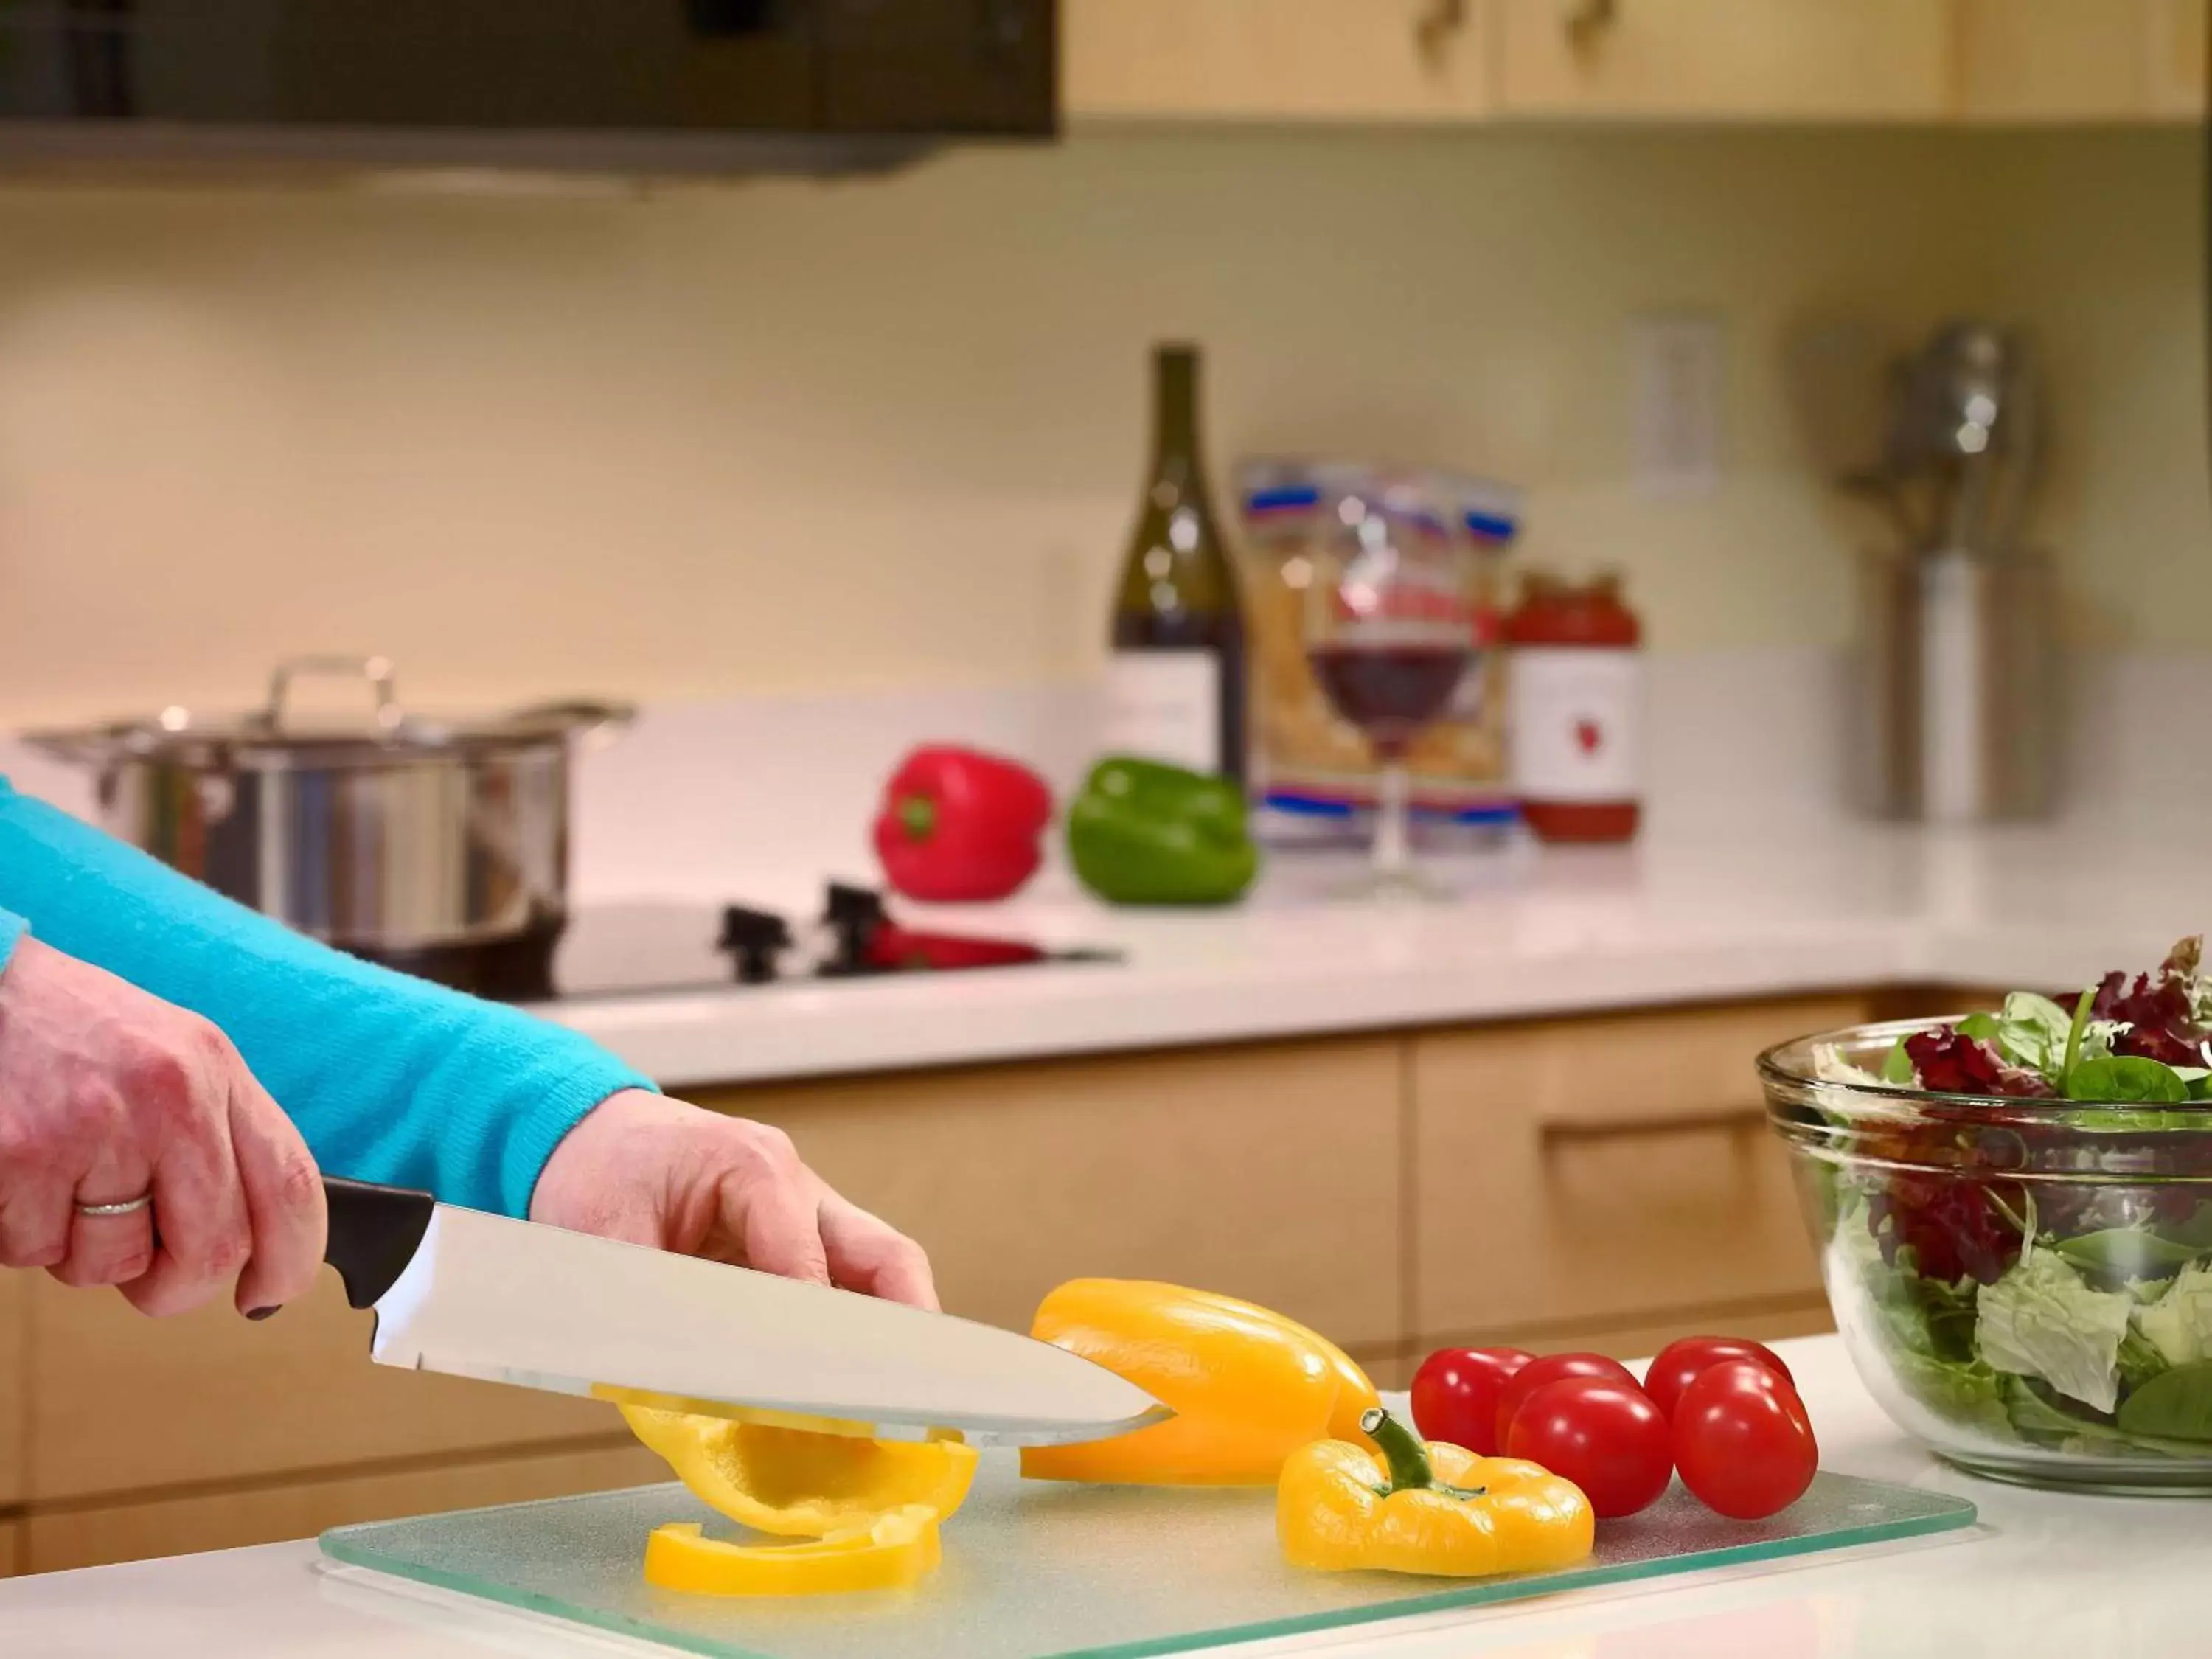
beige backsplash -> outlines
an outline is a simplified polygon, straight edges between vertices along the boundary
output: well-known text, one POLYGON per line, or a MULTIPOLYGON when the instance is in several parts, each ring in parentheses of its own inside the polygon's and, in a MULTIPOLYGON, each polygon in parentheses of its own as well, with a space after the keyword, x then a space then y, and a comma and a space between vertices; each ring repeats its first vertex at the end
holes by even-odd
POLYGON ((463 199, 336 188, 177 191, 16 185, 0 191, 0 726, 254 695, 264 663, 293 648, 382 649, 425 701, 474 703, 591 688, 653 698, 1036 683, 1087 674, 1141 456, 1145 343, 1179 331, 1210 346, 1210 432, 1219 471, 1238 451, 1317 447, 1480 467, 1530 484, 1531 555, 1626 565, 1661 645, 1674 648, 1832 645, 1848 629, 1847 550, 1872 526, 1804 473, 1772 359, 1790 315, 1848 301, 1905 331, 1966 304, 2032 312, 2046 329, 2061 426, 2051 522, 2088 635, 2136 648, 2198 643, 2212 591, 2205 489, 2197 141, 2188 133, 1662 132, 1267 133, 1082 134, 1058 150, 965 151, 890 182, 771 182, 650 194, 463 199), (1627 488, 1624 319, 1638 307, 1716 307, 1730 321, 1726 481, 1708 501, 1647 502, 1627 488))

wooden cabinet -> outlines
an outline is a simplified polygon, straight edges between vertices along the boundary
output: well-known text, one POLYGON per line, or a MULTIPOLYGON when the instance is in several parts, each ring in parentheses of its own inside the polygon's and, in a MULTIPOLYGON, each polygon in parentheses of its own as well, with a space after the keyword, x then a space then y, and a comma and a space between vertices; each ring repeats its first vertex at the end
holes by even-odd
POLYGON ((1398 1040, 1376 1037, 717 1091, 702 1102, 782 1126, 823 1176, 854 1200, 927 1243, 947 1310, 1012 1328, 1025 1329, 1043 1292, 1068 1278, 1091 1275, 1170 1279, 1245 1297, 1292 1315, 1355 1348, 1401 1340, 1401 1118, 1398 1040))
POLYGON ((364 1472, 331 1479, 34 1514, 22 1525, 21 1570, 42 1572, 314 1536, 331 1526, 635 1486, 668 1478, 666 1466, 641 1446, 612 1443, 500 1460, 464 1462, 440 1467, 364 1472))
POLYGON ((20 1564, 21 1528, 19 1523, 12 1521, 0 1521, 0 1578, 7 1577, 24 1570, 20 1564))
POLYGON ((1487 105, 1486 29, 1490 0, 1065 0, 1062 16, 1064 103, 1070 116, 1275 120, 1446 121, 1475 118, 1487 105))
POLYGON ((1653 1323, 1677 1314, 1811 1302, 1820 1285, 1783 1150, 1765 1124, 1751 1059, 1774 1041, 1864 1018, 1863 1000, 1820 1000, 1555 1022, 1416 1037, 1413 1061, 1415 1267, 1413 1318, 1419 1340, 1653 1323))
POLYGON ((1940 0, 1498 0, 1494 9, 1497 45, 1496 106, 1510 114, 1585 118, 1646 117, 1757 119, 1923 120, 1945 114, 1949 21, 1940 0))
POLYGON ((0 1267, 0 1510, 22 1499, 27 1485, 25 1464, 28 1364, 29 1273, 0 1267))
POLYGON ((447 1455, 618 1431, 618 1418, 607 1405, 372 1365, 368 1358, 372 1316, 348 1309, 335 1274, 325 1272, 313 1295, 264 1322, 246 1322, 224 1304, 171 1320, 147 1320, 112 1292, 70 1290, 40 1275, 31 1278, 27 1497, 35 1501, 337 1468, 380 1459, 447 1455))
POLYGON ((2206 0, 1958 0, 1958 106, 1966 119, 1994 122, 2159 121, 2193 117, 2203 110, 2206 67, 2206 0))

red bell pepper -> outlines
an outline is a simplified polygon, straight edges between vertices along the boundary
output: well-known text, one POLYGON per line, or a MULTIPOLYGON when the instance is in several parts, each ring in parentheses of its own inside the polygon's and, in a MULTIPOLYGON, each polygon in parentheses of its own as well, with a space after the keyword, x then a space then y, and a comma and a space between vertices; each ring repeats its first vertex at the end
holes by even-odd
POLYGON ((1042 778, 1018 763, 969 749, 927 745, 910 753, 887 783, 873 842, 890 886, 908 898, 937 902, 987 902, 1005 898, 1018 890, 1035 872, 1042 860, 1041 836, 1052 817, 1051 793, 1042 778))

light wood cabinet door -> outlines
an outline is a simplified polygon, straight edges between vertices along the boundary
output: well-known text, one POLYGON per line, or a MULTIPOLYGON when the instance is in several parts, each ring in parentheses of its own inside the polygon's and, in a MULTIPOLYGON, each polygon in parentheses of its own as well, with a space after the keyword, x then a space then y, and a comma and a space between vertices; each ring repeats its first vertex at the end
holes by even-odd
POLYGON ((26 1492, 25 1454, 27 1434, 29 1308, 27 1300, 29 1273, 0 1267, 0 1507, 19 1502, 26 1492))
POLYGON ((1425 1339, 1648 1324, 1675 1310, 1805 1303, 1820 1284, 1783 1148, 1765 1124, 1753 1061, 1759 1049, 1790 1036, 1863 1019, 1863 1000, 1837 998, 1572 1020, 1417 1037, 1413 1062, 1416 1167, 1415 1328, 1425 1339))
POLYGON ((669 1478, 666 1465, 634 1442, 435 1468, 366 1472, 341 1478, 33 1514, 22 1523, 21 1571, 43 1572, 312 1537, 334 1526, 655 1483, 669 1478))
POLYGON ((110 1291, 69 1290, 40 1274, 30 1282, 31 1340, 27 1495, 33 1501, 336 1468, 372 1461, 602 1436, 620 1425, 611 1407, 522 1389, 374 1365, 368 1358, 372 1316, 349 1309, 335 1273, 325 1273, 313 1294, 264 1322, 246 1322, 226 1304, 174 1319, 148 1320, 110 1291))
POLYGON ((1497 45, 1494 103, 1502 113, 1532 116, 1854 120, 1931 120, 1947 114, 1951 17, 1943 0, 1497 0, 1492 9, 1497 45))
POLYGON ((19 1523, 10 1521, 0 1521, 0 1578, 8 1577, 22 1570, 19 1565, 21 1545, 21 1528, 19 1523))
POLYGON ((2170 121, 2194 117, 2203 108, 2206 0, 1959 0, 1958 48, 1959 110, 1965 119, 2000 123, 2170 121))
POLYGON ((717 1091, 702 1103, 782 1126, 815 1170, 855 1202, 896 1224, 928 1249, 946 1309, 1012 1329, 1025 1329, 1044 1291, 1071 1277, 1161 1279, 1249 1298, 1306 1322, 1350 1347, 1401 1341, 1400 1044, 1382 1037, 717 1091))
POLYGON ((1481 114, 1486 104, 1488 0, 1064 0, 1062 19, 1063 99, 1070 116, 1381 122, 1468 119, 1481 114))

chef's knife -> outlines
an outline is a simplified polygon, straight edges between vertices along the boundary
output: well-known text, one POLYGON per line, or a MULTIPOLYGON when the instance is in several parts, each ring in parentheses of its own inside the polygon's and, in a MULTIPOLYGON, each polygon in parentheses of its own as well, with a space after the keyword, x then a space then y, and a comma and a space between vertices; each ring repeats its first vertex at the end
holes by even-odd
POLYGON ((1026 1336, 847 1291, 438 1203, 428 1194, 325 1177, 330 1218, 325 1260, 339 1272, 352 1306, 375 1310, 372 1358, 383 1364, 579 1395, 902 1439, 951 1430, 980 1445, 1039 1445, 1103 1439, 1164 1420, 1173 1413, 1140 1389, 1091 1361, 1026 1336))

